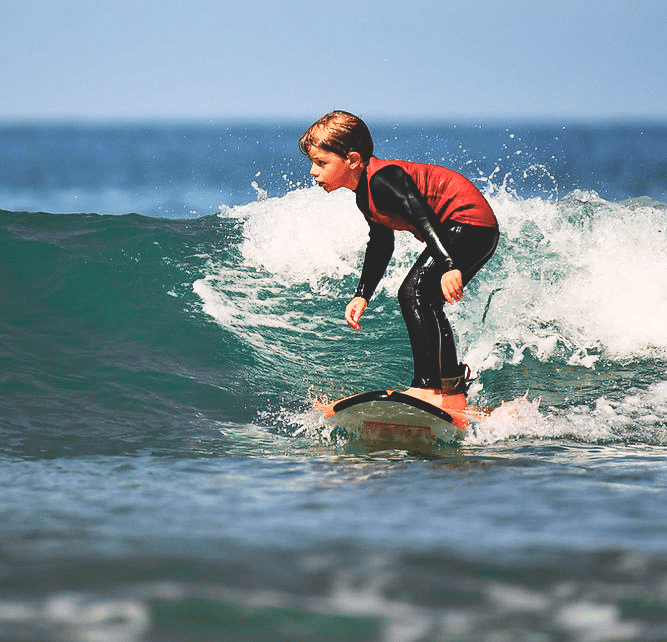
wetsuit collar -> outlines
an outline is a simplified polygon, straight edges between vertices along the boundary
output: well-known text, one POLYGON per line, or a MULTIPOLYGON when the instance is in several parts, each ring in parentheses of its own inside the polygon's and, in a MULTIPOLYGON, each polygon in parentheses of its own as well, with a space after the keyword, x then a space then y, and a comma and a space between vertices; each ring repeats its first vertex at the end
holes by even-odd
POLYGON ((358 195, 368 189, 367 167, 365 167, 359 178, 359 181, 354 191, 358 195))

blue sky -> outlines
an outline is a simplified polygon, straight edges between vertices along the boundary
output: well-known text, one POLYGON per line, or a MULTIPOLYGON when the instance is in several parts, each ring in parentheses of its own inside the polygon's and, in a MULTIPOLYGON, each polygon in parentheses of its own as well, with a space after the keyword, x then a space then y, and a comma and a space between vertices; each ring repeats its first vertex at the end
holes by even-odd
POLYGON ((614 120, 629 118, 667 120, 667 0, 603 1, 484 0, 468 2, 448 0, 340 0, 336 2, 255 0, 0 0, 0 120, 62 119, 163 119, 290 118, 311 120, 336 107, 374 118, 434 118, 484 121, 501 119, 614 120))

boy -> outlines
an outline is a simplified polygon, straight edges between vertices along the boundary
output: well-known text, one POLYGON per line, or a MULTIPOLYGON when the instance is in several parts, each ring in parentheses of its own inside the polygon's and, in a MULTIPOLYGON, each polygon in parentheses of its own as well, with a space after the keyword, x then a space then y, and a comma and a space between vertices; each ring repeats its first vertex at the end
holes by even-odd
POLYGON ((347 187, 355 192, 357 205, 367 220, 370 231, 361 275, 354 299, 346 306, 345 319, 352 328, 360 329, 359 322, 394 253, 394 230, 408 230, 427 246, 408 274, 398 293, 399 304, 408 330, 414 361, 414 379, 406 393, 442 408, 463 409, 466 405, 468 367, 458 362, 453 334, 444 309, 446 301, 451 304, 462 299, 465 286, 494 253, 499 239, 498 223, 488 203, 478 189, 462 175, 443 167, 397 160, 382 161, 373 156, 373 141, 367 126, 359 117, 344 111, 334 111, 315 122, 299 140, 299 148, 313 162, 310 172, 316 183, 328 192, 347 187))

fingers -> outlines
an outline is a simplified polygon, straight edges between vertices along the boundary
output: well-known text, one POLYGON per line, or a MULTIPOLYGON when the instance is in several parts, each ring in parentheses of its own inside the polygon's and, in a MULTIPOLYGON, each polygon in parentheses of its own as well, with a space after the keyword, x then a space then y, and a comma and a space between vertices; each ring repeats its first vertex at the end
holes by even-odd
POLYGON ((345 316, 347 322, 353 329, 359 330, 361 326, 359 325, 359 321, 361 317, 362 313, 357 307, 348 307, 345 316))
POLYGON ((345 317, 348 324, 353 328, 357 330, 361 328, 359 321, 365 310, 367 305, 367 301, 361 297, 356 297, 346 306, 345 317))
POLYGON ((451 270, 443 275, 441 279, 441 286, 443 294, 447 302, 452 304, 462 300, 464 292, 461 272, 458 270, 451 270))

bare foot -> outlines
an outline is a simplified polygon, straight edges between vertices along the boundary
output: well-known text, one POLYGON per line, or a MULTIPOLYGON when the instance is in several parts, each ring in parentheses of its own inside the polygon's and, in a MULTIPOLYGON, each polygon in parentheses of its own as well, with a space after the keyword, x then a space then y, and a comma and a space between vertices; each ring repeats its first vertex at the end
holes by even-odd
POLYGON ((440 391, 435 389, 426 389, 410 387, 403 393, 419 399, 437 407, 443 409, 462 410, 466 408, 467 404, 466 396, 462 393, 456 394, 444 394, 440 391))

